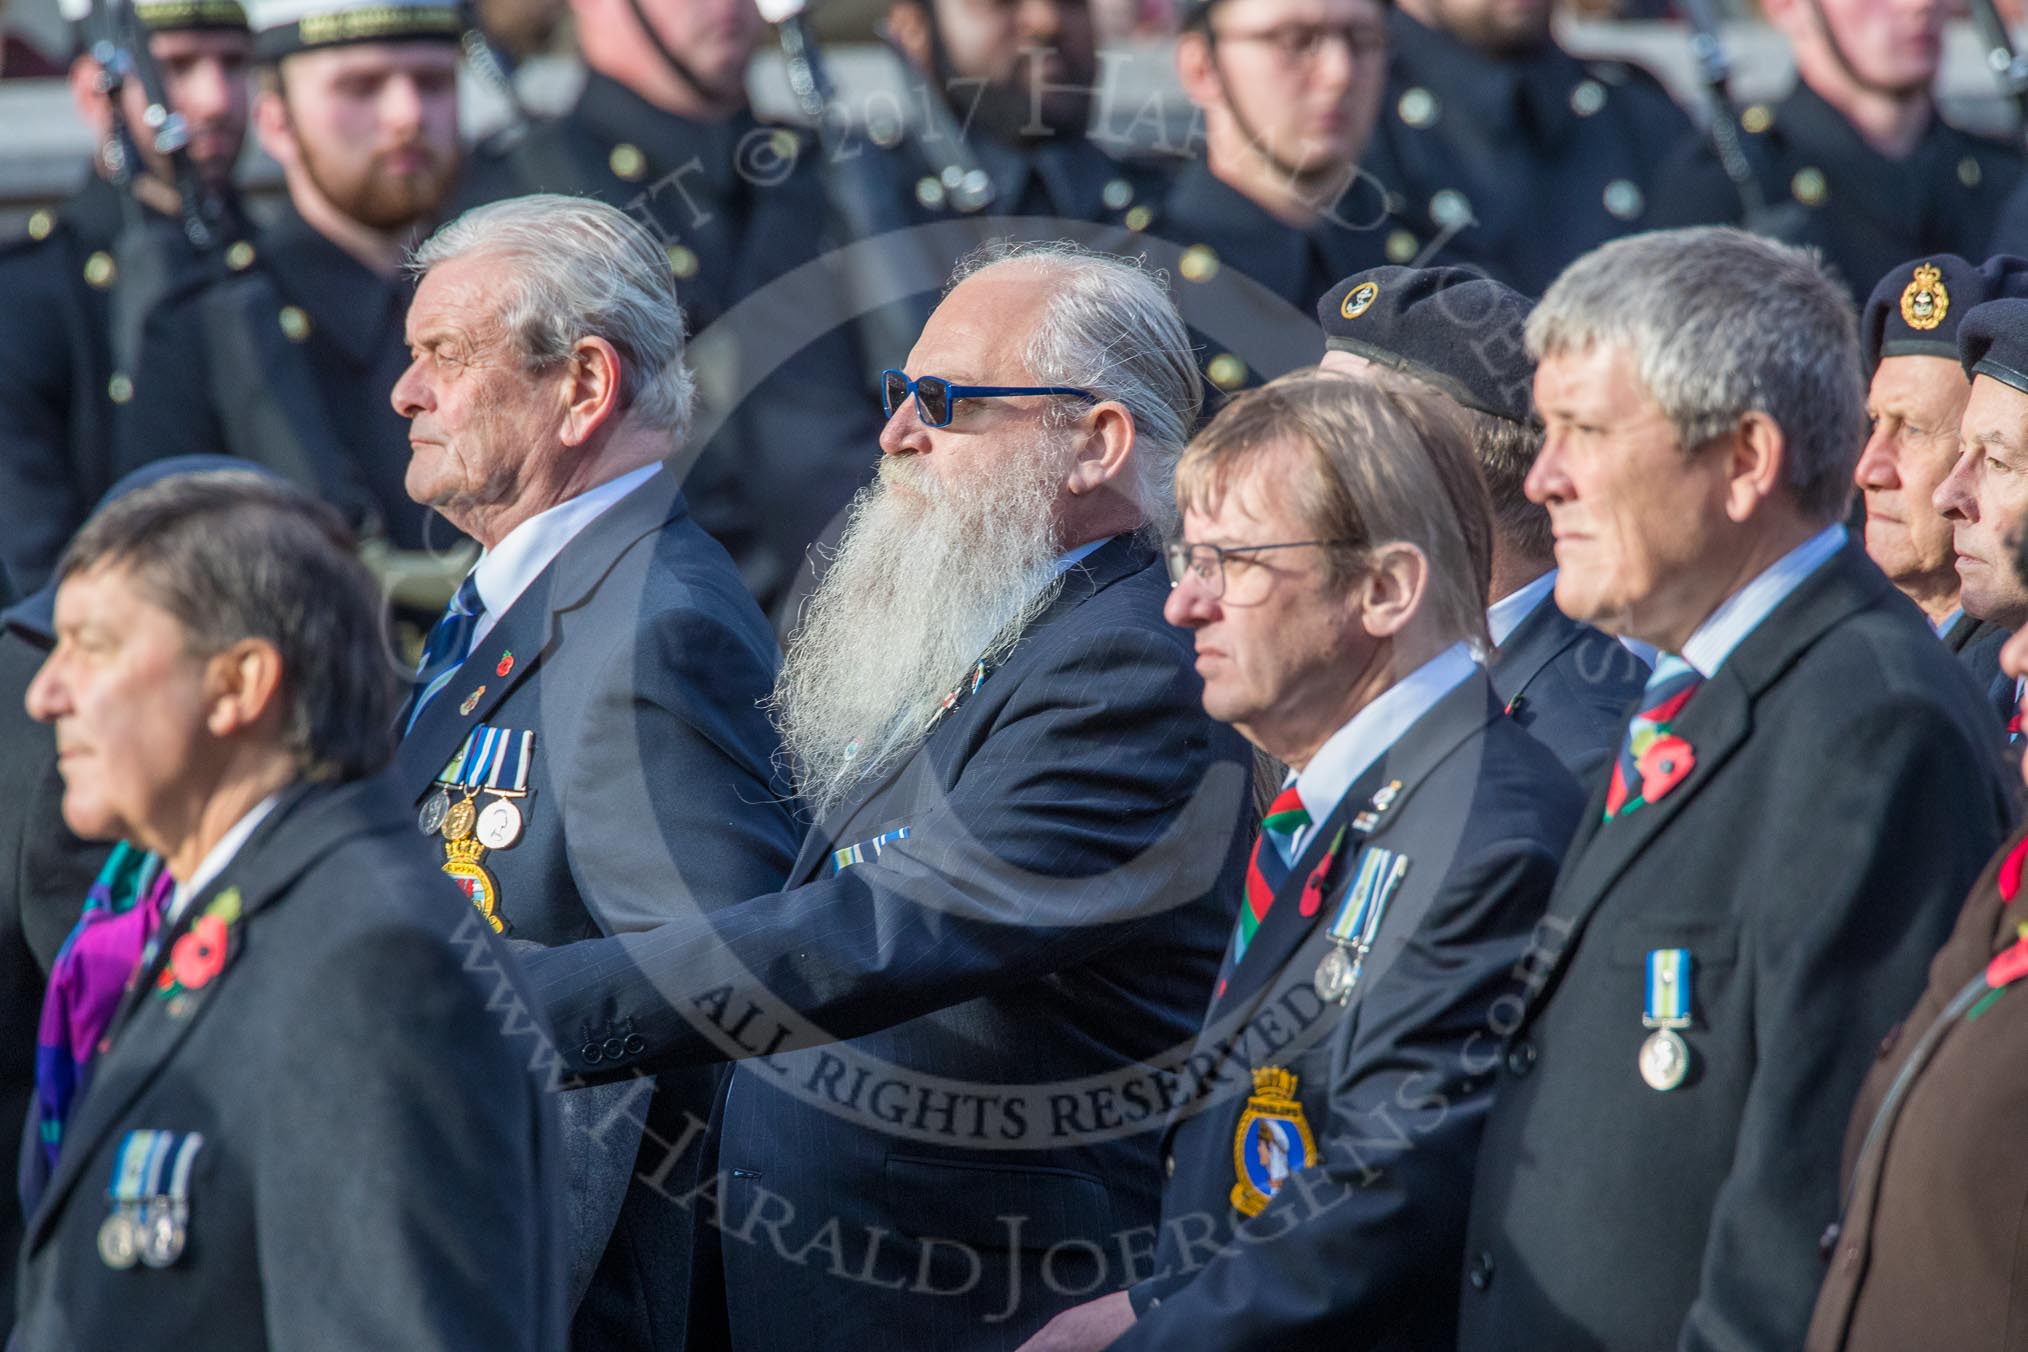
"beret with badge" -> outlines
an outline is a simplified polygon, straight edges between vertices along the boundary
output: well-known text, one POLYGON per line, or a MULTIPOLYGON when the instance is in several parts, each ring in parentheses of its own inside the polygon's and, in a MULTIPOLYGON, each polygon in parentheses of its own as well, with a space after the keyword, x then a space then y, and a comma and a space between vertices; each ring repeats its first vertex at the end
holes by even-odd
POLYGON ((1862 310, 1860 332, 1865 367, 1869 373, 1886 357, 1923 355, 1954 359, 1958 358, 1960 325, 1973 308, 1985 302, 2010 297, 2028 297, 2028 259, 2000 254, 1977 266, 1953 254, 1933 254, 1899 265, 1879 281, 1862 310))
POLYGON ((1531 397, 1534 365, 1525 348, 1524 327, 1534 303, 1513 289, 1466 268, 1383 266, 1360 272, 1342 280, 1321 298, 1317 311, 1328 349, 1348 352, 1428 382, 1465 407, 1523 424, 1534 420, 1531 397))
POLYGON ((1986 375, 2028 395, 2028 298, 2012 297, 1987 301, 1969 310, 1957 330, 1958 356, 1968 378, 1986 375))
MULTIPOLYGON (((130 8, 135 21, 143 30, 154 32, 201 30, 246 31, 249 25, 246 12, 239 0, 131 0, 130 8)), ((93 0, 58 0, 58 11, 82 45, 88 45, 94 9, 93 0)))

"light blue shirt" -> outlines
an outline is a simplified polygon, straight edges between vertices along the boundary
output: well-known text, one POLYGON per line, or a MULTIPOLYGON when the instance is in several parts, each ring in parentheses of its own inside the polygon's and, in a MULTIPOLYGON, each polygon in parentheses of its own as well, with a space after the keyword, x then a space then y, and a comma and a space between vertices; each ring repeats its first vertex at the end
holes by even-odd
POLYGON ((1494 602, 1487 612, 1487 622, 1492 642, 1496 647, 1502 645, 1521 624, 1553 591, 1559 570, 1551 569, 1540 577, 1494 602))
POLYGON ((1083 544, 1063 554, 1057 562, 1056 572, 1059 576, 1111 541, 1114 537, 1109 536, 1083 544))
POLYGON ((659 461, 610 479, 517 525, 500 543, 483 554, 472 572, 483 607, 474 625, 470 649, 475 652, 487 633, 562 550, 577 535, 613 505, 654 476, 661 467, 659 461))
POLYGON ((1939 639, 1946 636, 1950 630, 1965 614, 1961 606, 1956 608, 1940 621, 1931 621, 1932 627, 1939 639))
POLYGON ((1778 605, 1844 546, 1849 535, 1844 524, 1835 524, 1824 529, 1772 565, 1720 605, 1696 628, 1684 645, 1681 656, 1705 678, 1713 677, 1730 655, 1778 605))
POLYGON ((1295 837, 1291 849, 1300 854, 1311 831, 1326 820, 1352 785, 1397 742, 1403 733, 1478 669, 1466 643, 1459 641, 1380 694, 1331 735, 1299 774, 1293 774, 1285 783, 1293 782, 1312 823, 1295 837))

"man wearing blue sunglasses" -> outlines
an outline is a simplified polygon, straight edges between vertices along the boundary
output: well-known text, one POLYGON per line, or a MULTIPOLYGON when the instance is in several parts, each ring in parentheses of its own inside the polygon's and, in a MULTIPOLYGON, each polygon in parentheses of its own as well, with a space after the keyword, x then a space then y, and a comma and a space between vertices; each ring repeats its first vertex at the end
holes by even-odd
POLYGON ((1249 761, 1244 742, 1204 713, 1190 640, 1161 617, 1169 585, 1157 545, 1174 516, 1173 472, 1203 391, 1180 317, 1158 282, 1131 263, 1057 244, 986 256, 965 265, 899 370, 885 373, 882 457, 792 638, 771 703, 809 826, 785 889, 749 899, 704 897, 654 930, 528 954, 570 1072, 605 1080, 731 1058, 738 1061, 714 1117, 725 1306, 734 1347, 1013 1349, 1064 1307, 1137 1279, 1122 1250, 1159 1220, 1163 1054, 1186 1052, 1214 980, 1246 862, 1249 761), (811 1245, 851 1254, 848 1262, 808 1262, 811 1245))

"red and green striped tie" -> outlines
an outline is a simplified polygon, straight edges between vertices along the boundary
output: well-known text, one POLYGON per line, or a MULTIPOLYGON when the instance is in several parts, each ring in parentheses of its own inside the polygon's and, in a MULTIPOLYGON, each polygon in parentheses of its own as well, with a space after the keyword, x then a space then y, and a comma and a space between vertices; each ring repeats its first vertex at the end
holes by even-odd
POLYGON ((1312 821, 1293 783, 1278 794, 1265 817, 1247 869, 1246 892, 1235 935, 1233 959, 1235 966, 1243 959, 1247 947, 1267 915, 1274 897, 1288 877, 1296 858, 1295 839, 1312 821))

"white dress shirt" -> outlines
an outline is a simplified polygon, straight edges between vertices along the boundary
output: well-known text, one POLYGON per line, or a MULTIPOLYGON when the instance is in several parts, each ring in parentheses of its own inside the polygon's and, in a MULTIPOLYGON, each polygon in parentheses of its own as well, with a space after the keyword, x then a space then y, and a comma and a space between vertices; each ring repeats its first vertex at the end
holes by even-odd
POLYGON ((1478 669, 1466 643, 1459 642, 1444 650, 1371 701, 1329 737, 1299 774, 1293 773, 1283 786, 1293 782, 1312 823, 1295 837, 1291 849, 1300 854, 1310 832, 1325 821, 1352 785, 1397 742, 1403 733, 1478 669))
POLYGON ((1694 631, 1684 645, 1681 656, 1707 680, 1715 674, 1729 656, 1779 604, 1844 546, 1849 535, 1844 524, 1830 525, 1780 559, 1715 609, 1694 631))
POLYGON ((613 505, 654 476, 662 468, 659 461, 610 479, 517 525, 500 543, 482 555, 472 572, 482 605, 470 640, 474 652, 490 630, 560 552, 577 535, 613 505))
POLYGON ((1497 647, 1505 643, 1508 638, 1537 607, 1552 594, 1559 571, 1553 568, 1541 576, 1494 602, 1487 611, 1487 622, 1493 644, 1497 647))
POLYGON ((226 831, 206 854, 189 880, 174 885, 170 901, 161 923, 164 930, 174 925, 190 899, 198 895, 223 872, 261 822, 274 810, 282 795, 278 792, 267 796, 248 811, 226 831))

